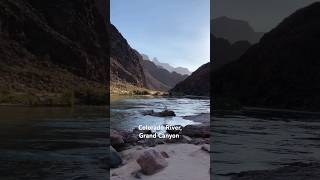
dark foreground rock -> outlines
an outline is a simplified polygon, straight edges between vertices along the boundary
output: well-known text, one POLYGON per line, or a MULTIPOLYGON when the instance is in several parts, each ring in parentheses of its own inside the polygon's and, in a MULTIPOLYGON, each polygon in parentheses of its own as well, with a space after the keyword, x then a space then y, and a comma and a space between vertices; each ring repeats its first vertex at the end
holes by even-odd
POLYGON ((113 128, 110 133, 110 141, 112 146, 116 149, 118 149, 124 146, 125 142, 124 143, 124 138, 117 130, 113 130, 113 128))
POLYGON ((155 112, 152 110, 148 110, 150 111, 146 111, 142 113, 142 114, 146 116, 147 115, 161 117, 176 116, 174 112, 175 111, 166 110, 159 112, 155 112))
POLYGON ((134 134, 138 135, 139 133, 148 134, 152 134, 152 131, 150 130, 139 130, 139 128, 134 128, 132 132, 134 134))
POLYGON ((164 139, 160 138, 139 138, 139 133, 148 134, 152 134, 152 130, 140 130, 136 128, 131 131, 126 131, 115 129, 110 130, 110 137, 111 145, 116 151, 120 152, 138 145, 145 147, 154 147, 160 144, 185 143, 198 145, 205 144, 209 144, 210 130, 209 126, 205 125, 188 125, 184 127, 180 125, 171 126, 171 130, 167 130, 167 134, 172 134, 181 135, 177 138, 173 138, 169 139, 169 138, 164 139))
POLYGON ((137 161, 140 166, 143 173, 147 175, 151 175, 156 173, 168 166, 168 162, 166 160, 160 152, 153 148, 151 148, 147 150, 143 152, 143 153, 137 160, 137 161))
POLYGON ((302 163, 295 163, 273 170, 266 170, 254 171, 242 172, 233 176, 231 180, 319 180, 320 178, 320 163, 308 163, 310 164, 302 163))
POLYGON ((122 158, 121 158, 119 153, 111 146, 110 149, 110 166, 111 168, 115 168, 119 167, 122 163, 122 158))
POLYGON ((167 129, 166 128, 166 132, 170 134, 179 134, 181 131, 183 127, 180 125, 174 125, 172 126, 168 126, 171 128, 167 129))

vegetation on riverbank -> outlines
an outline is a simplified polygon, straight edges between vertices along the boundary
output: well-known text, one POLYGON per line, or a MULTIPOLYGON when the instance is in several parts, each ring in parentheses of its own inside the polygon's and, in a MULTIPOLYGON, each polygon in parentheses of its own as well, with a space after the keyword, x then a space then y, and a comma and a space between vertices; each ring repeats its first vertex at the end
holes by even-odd
POLYGON ((105 89, 101 88, 82 87, 78 89, 67 89, 63 92, 51 93, 24 92, 16 92, 4 91, 0 92, 0 105, 10 105, 31 106, 63 106, 86 105, 104 105, 108 104, 109 100, 109 95, 107 94, 105 89))
POLYGON ((47 61, 44 61, 40 63, 35 62, 27 64, 23 66, 15 65, 9 66, 5 64, 2 64, 3 70, 0 69, 0 105, 11 105, 34 106, 71 106, 79 104, 84 105, 105 105, 109 103, 109 91, 105 85, 101 83, 77 76, 47 61), (10 73, 15 72, 17 73, 10 73))
POLYGON ((153 90, 142 87, 135 86, 131 84, 122 82, 111 82, 110 87, 110 94, 113 95, 149 95, 158 96, 167 95, 167 93, 165 92, 153 90))

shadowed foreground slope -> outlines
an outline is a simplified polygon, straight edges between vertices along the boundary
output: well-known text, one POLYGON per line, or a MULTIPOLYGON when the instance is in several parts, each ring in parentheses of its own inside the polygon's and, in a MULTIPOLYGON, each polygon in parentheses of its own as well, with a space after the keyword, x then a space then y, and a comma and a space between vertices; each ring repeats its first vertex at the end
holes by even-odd
POLYGON ((70 1, 62 0, 5 0, 0 2, 0 103, 35 105, 55 105, 86 104, 104 104, 108 102, 108 90, 109 68, 108 64, 109 58, 109 42, 106 23, 106 18, 101 11, 101 7, 97 8, 97 1, 74 0, 70 1))

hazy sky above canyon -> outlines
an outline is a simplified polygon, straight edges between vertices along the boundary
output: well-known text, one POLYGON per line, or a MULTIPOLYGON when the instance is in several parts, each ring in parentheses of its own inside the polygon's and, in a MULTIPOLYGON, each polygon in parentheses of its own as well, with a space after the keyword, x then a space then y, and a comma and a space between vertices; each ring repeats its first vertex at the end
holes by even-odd
POLYGON ((319 2, 319 0, 211 0, 211 18, 219 17, 222 16, 226 16, 232 18, 248 21, 251 26, 258 32, 267 32, 276 26, 285 18, 297 10, 310 4, 314 2, 319 2))
POLYGON ((179 66, 186 67, 193 71, 210 60, 210 0, 111 0, 111 21, 118 29, 127 40, 132 47, 142 53, 146 54, 150 57, 157 57, 159 61, 168 63, 176 67, 179 66))

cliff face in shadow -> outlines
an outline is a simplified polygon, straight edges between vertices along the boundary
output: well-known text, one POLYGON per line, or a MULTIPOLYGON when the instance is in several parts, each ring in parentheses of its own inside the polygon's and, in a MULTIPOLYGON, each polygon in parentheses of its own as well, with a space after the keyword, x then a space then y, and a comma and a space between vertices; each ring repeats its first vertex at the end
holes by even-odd
MULTIPOLYGON (((209 96, 210 88, 210 77, 211 73, 217 71, 226 65, 236 60, 242 56, 251 45, 248 41, 238 41, 232 44, 227 40, 222 38, 218 38, 211 34, 211 47, 210 51, 213 62, 211 66, 210 63, 208 63, 202 66, 193 73, 183 81, 179 83, 173 88, 169 91, 173 94, 193 95, 204 96, 209 96)), ((212 79, 213 83, 215 80, 213 77, 212 79)))
POLYGON ((211 30, 214 36, 218 37, 219 38, 223 38, 227 40, 232 43, 234 43, 238 41, 248 41, 253 44, 258 42, 263 35, 265 33, 259 32, 255 32, 253 28, 250 26, 248 22, 240 20, 233 19, 226 17, 221 17, 211 20, 211 30))
POLYGON ((264 35, 260 42, 249 49, 240 59, 225 66, 217 71, 213 72, 214 82, 212 86, 212 92, 214 96, 231 98, 235 99, 244 105, 253 106, 263 106, 281 108, 303 109, 316 110, 320 110, 320 70, 319 72, 320 64, 320 51, 319 47, 320 35, 320 23, 319 19, 320 15, 320 3, 315 3, 296 12, 287 18, 278 26, 270 32, 264 35))
POLYGON ((188 95, 205 96, 209 96, 210 92, 210 63, 208 63, 203 65, 199 68, 183 81, 179 83, 172 89, 170 91, 174 96, 174 94, 183 95, 188 95))
POLYGON ((141 55, 129 45, 127 41, 116 28, 116 27, 110 24, 110 29, 111 51, 110 57, 111 61, 110 63, 111 77, 111 82, 117 82, 128 83, 140 87, 146 87, 146 81, 142 64, 143 60, 141 55))
POLYGON ((211 35, 211 49, 210 49, 213 62, 212 70, 214 71, 219 69, 225 65, 231 62, 236 60, 248 50, 251 45, 248 41, 238 41, 232 44, 229 41, 222 38, 217 38, 213 35, 211 35))
MULTIPOLYGON (((80 98, 79 103, 92 103, 96 97, 90 96, 95 94, 106 101, 109 75, 109 41, 106 22, 106 18, 101 12, 102 6, 97 7, 98 3, 103 4, 105 2, 80 0, 75 1, 57 0, 6 0, 0 2, 0 68, 0 84, 1 103, 34 104, 32 103, 47 104, 65 104, 65 98, 72 100, 75 96, 80 98), (68 94, 66 98, 64 94, 68 94)), ((106 5, 104 9, 107 13, 106 5)))
MULTIPOLYGON (((114 25, 110 25, 111 54, 111 65, 110 69, 111 73, 111 82, 114 82, 115 86, 117 86, 116 83, 121 84, 121 86, 126 86, 125 83, 129 86, 133 85, 142 88, 146 88, 154 90, 166 91, 170 89, 183 80, 188 76, 186 75, 182 75, 175 72, 170 72, 167 70, 158 66, 153 62, 148 59, 147 55, 141 54, 130 46, 127 41, 116 28, 114 25)), ((129 91, 125 88, 121 88, 125 91, 129 91)))

